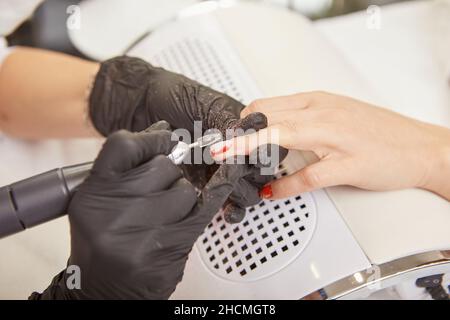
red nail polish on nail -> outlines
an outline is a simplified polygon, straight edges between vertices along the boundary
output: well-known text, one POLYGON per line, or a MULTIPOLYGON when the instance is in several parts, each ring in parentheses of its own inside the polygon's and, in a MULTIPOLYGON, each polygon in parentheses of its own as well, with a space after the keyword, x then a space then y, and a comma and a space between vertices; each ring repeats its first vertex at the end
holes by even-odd
POLYGON ((229 147, 226 145, 225 144, 222 148, 222 149, 215 151, 211 150, 210 152, 213 157, 222 153, 226 153, 224 152, 228 151, 229 147))
POLYGON ((266 185, 261 189, 259 193, 260 197, 265 199, 270 198, 274 195, 273 194, 272 188, 270 184, 269 184, 267 185, 266 185))

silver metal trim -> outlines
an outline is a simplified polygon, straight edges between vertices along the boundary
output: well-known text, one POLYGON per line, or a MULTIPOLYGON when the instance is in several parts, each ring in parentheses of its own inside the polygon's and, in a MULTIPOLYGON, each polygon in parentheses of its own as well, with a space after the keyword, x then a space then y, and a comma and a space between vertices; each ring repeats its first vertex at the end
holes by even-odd
POLYGON ((349 299, 365 297, 374 292, 400 283, 405 280, 410 279, 415 279, 430 275, 450 272, 450 250, 448 251, 434 251, 408 256, 378 265, 373 265, 370 269, 361 271, 337 281, 325 287, 306 296, 302 299, 349 299))

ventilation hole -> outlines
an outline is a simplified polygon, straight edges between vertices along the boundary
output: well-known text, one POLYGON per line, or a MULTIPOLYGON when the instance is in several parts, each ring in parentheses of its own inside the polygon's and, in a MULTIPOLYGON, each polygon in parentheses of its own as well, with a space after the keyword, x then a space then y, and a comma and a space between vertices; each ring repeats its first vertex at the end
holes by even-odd
POLYGON ((295 209, 291 208, 289 211, 289 213, 293 214, 295 211, 295 209))
POLYGON ((283 237, 281 236, 280 235, 277 239, 278 243, 279 242, 283 241, 283 237))
POLYGON ((253 263, 250 265, 250 269, 253 270, 257 267, 255 263, 253 263))
POLYGON ((256 208, 252 207, 248 209, 250 210, 249 211, 250 213, 255 211, 255 209, 256 208))
POLYGON ((273 246, 273 244, 270 240, 267 244, 266 242, 266 247, 269 248, 273 246))
POLYGON ((211 262, 215 260, 215 255, 211 255, 213 256, 210 256, 209 260, 211 261, 211 262))
POLYGON ((263 229, 263 224, 259 224, 257 227, 258 231, 259 230, 263 229))
POLYGON ((253 217, 254 222, 255 221, 259 220, 259 215, 257 215, 253 217))
POLYGON ((276 210, 280 209, 280 206, 278 204, 274 206, 275 211, 276 210))
POLYGON ((299 216, 298 218, 297 216, 294 220, 295 222, 299 222, 300 220, 299 216))
POLYGON ((250 260, 252 257, 251 253, 250 253, 245 256, 246 260, 250 260))
POLYGON ((218 251, 219 255, 222 255, 224 253, 224 249, 222 248, 218 251))
POLYGON ((231 241, 230 243, 228 243, 227 247, 228 245, 228 249, 229 248, 233 247, 234 245, 233 241, 232 243, 231 241))
POLYGON ((208 240, 206 237, 203 239, 203 244, 206 244, 208 240))
POLYGON ((266 232, 265 231, 262 235, 263 240, 264 239, 268 237, 268 233, 266 232))
POLYGON ((225 257, 222 261, 223 264, 225 264, 229 261, 227 257, 225 257))
POLYGON ((250 242, 254 245, 258 242, 256 238, 255 238, 250 242))
POLYGON ((301 199, 301 196, 297 196, 296 195, 295 200, 297 200, 297 201, 301 199))
POLYGON ((214 230, 211 234, 212 237, 215 237, 217 235, 217 231, 214 230))
POLYGON ((208 246, 206 249, 206 251, 207 253, 211 251, 212 250, 211 246, 208 246))
POLYGON ((265 210, 263 213, 265 216, 269 214, 271 212, 269 210, 265 210))
POLYGON ((256 253, 259 254, 262 252, 262 248, 260 247, 256 249, 256 253))
POLYGON ((288 250, 288 246, 286 245, 281 248, 283 252, 287 251, 288 250))
POLYGON ((241 260, 237 260, 235 264, 236 264, 237 268, 238 267, 242 265, 242 261, 241 260))
POLYGON ((277 233, 279 231, 278 227, 276 227, 272 229, 273 233, 277 233))
POLYGON ((292 203, 291 202, 290 200, 286 200, 284 203, 286 204, 284 205, 288 205, 292 203))
POLYGON ((248 249, 248 247, 246 244, 241 247, 242 251, 244 251, 248 249))
POLYGON ((284 226, 285 228, 289 226, 289 224, 290 223, 286 222, 283 224, 283 228, 284 226))
POLYGON ((222 221, 222 216, 219 215, 216 219, 217 223, 218 222, 222 221))
POLYGON ((271 217, 268 221, 269 225, 270 224, 274 223, 273 217, 272 219, 271 217))
POLYGON ((217 246, 220 244, 220 240, 217 240, 213 243, 217 246))
POLYGON ((248 220, 247 222, 246 220, 243 224, 243 226, 247 227, 249 224, 248 220))
POLYGON ((282 219, 286 216, 282 213, 277 216, 281 219, 282 219))
POLYGON ((301 209, 305 209, 306 207, 305 203, 304 205, 303 203, 300 207, 301 209))
POLYGON ((305 230, 305 227, 303 226, 302 225, 299 229, 301 232, 305 230))
POLYGON ((235 227, 233 230, 234 233, 237 233, 239 231, 239 227, 235 227))
POLYGON ((266 261, 267 263, 267 258, 265 257, 264 257, 260 259, 260 261, 263 265, 266 261))
POLYGON ((245 269, 244 269, 240 272, 241 276, 245 276, 247 273, 245 269))
POLYGON ((232 268, 230 267, 229 266, 226 270, 227 274, 228 274, 232 272, 232 268))
POLYGON ((248 236, 250 236, 254 233, 253 229, 250 229, 247 233, 248 236))
POLYGON ((258 205, 260 206, 258 207, 263 207, 265 204, 264 200, 263 202, 262 200, 258 205))
POLYGON ((219 265, 217 264, 215 264, 214 267, 215 269, 219 269, 219 265))
POLYGON ((298 242, 300 241, 296 240, 294 242, 293 240, 293 245, 296 246, 300 243, 298 242))
POLYGON ((271 254, 272 257, 274 257, 278 255, 277 251, 273 251, 271 254))
POLYGON ((293 231, 289 231, 288 234, 289 237, 291 237, 295 234, 294 233, 293 231))
POLYGON ((226 228, 225 224, 223 224, 220 228, 221 232, 222 231, 226 228))
POLYGON ((236 239, 240 242, 243 241, 243 236, 241 235, 236 239))
POLYGON ((210 224, 209 223, 207 227, 208 229, 212 228, 213 224, 211 223, 210 224))
POLYGON ((233 258, 237 256, 238 255, 237 251, 233 251, 232 254, 232 256, 233 258))
POLYGON ((227 239, 231 236, 229 235, 231 234, 227 233, 225 235, 224 233, 224 238, 227 239))
POLYGON ((307 219, 309 217, 309 213, 306 213, 305 216, 307 219))

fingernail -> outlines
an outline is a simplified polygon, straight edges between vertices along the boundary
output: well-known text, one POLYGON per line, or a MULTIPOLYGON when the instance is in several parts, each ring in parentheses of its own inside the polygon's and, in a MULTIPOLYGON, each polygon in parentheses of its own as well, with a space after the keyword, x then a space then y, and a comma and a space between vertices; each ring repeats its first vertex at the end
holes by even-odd
POLYGON ((220 143, 218 143, 212 146, 210 150, 210 153, 212 157, 222 154, 226 152, 230 149, 230 145, 228 143, 224 142, 220 143))
POLYGON ((261 198, 267 199, 272 197, 273 195, 273 193, 272 188, 270 184, 267 184, 260 190, 259 194, 261 198))

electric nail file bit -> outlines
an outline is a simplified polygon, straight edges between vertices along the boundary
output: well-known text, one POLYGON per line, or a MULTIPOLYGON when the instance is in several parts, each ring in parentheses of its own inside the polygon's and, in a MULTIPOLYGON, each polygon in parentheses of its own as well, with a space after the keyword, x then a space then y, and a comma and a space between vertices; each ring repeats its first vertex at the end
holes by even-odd
MULTIPOLYGON (((74 190, 82 183, 89 174, 94 162, 89 162, 55 169, 28 178, 0 188, 0 238, 22 231, 26 229, 57 218, 64 215, 74 190)), ((167 157, 176 165, 181 164, 183 160, 189 153, 190 149, 197 147, 204 148, 222 140, 221 133, 213 133, 202 137, 192 144, 188 144, 183 142, 179 142, 167 157)))
POLYGON ((181 164, 184 159, 188 154, 191 149, 196 147, 203 148, 214 144, 222 140, 222 136, 221 133, 214 133, 205 135, 198 139, 194 143, 188 144, 181 141, 179 142, 168 156, 168 157, 173 163, 177 165, 181 164))

